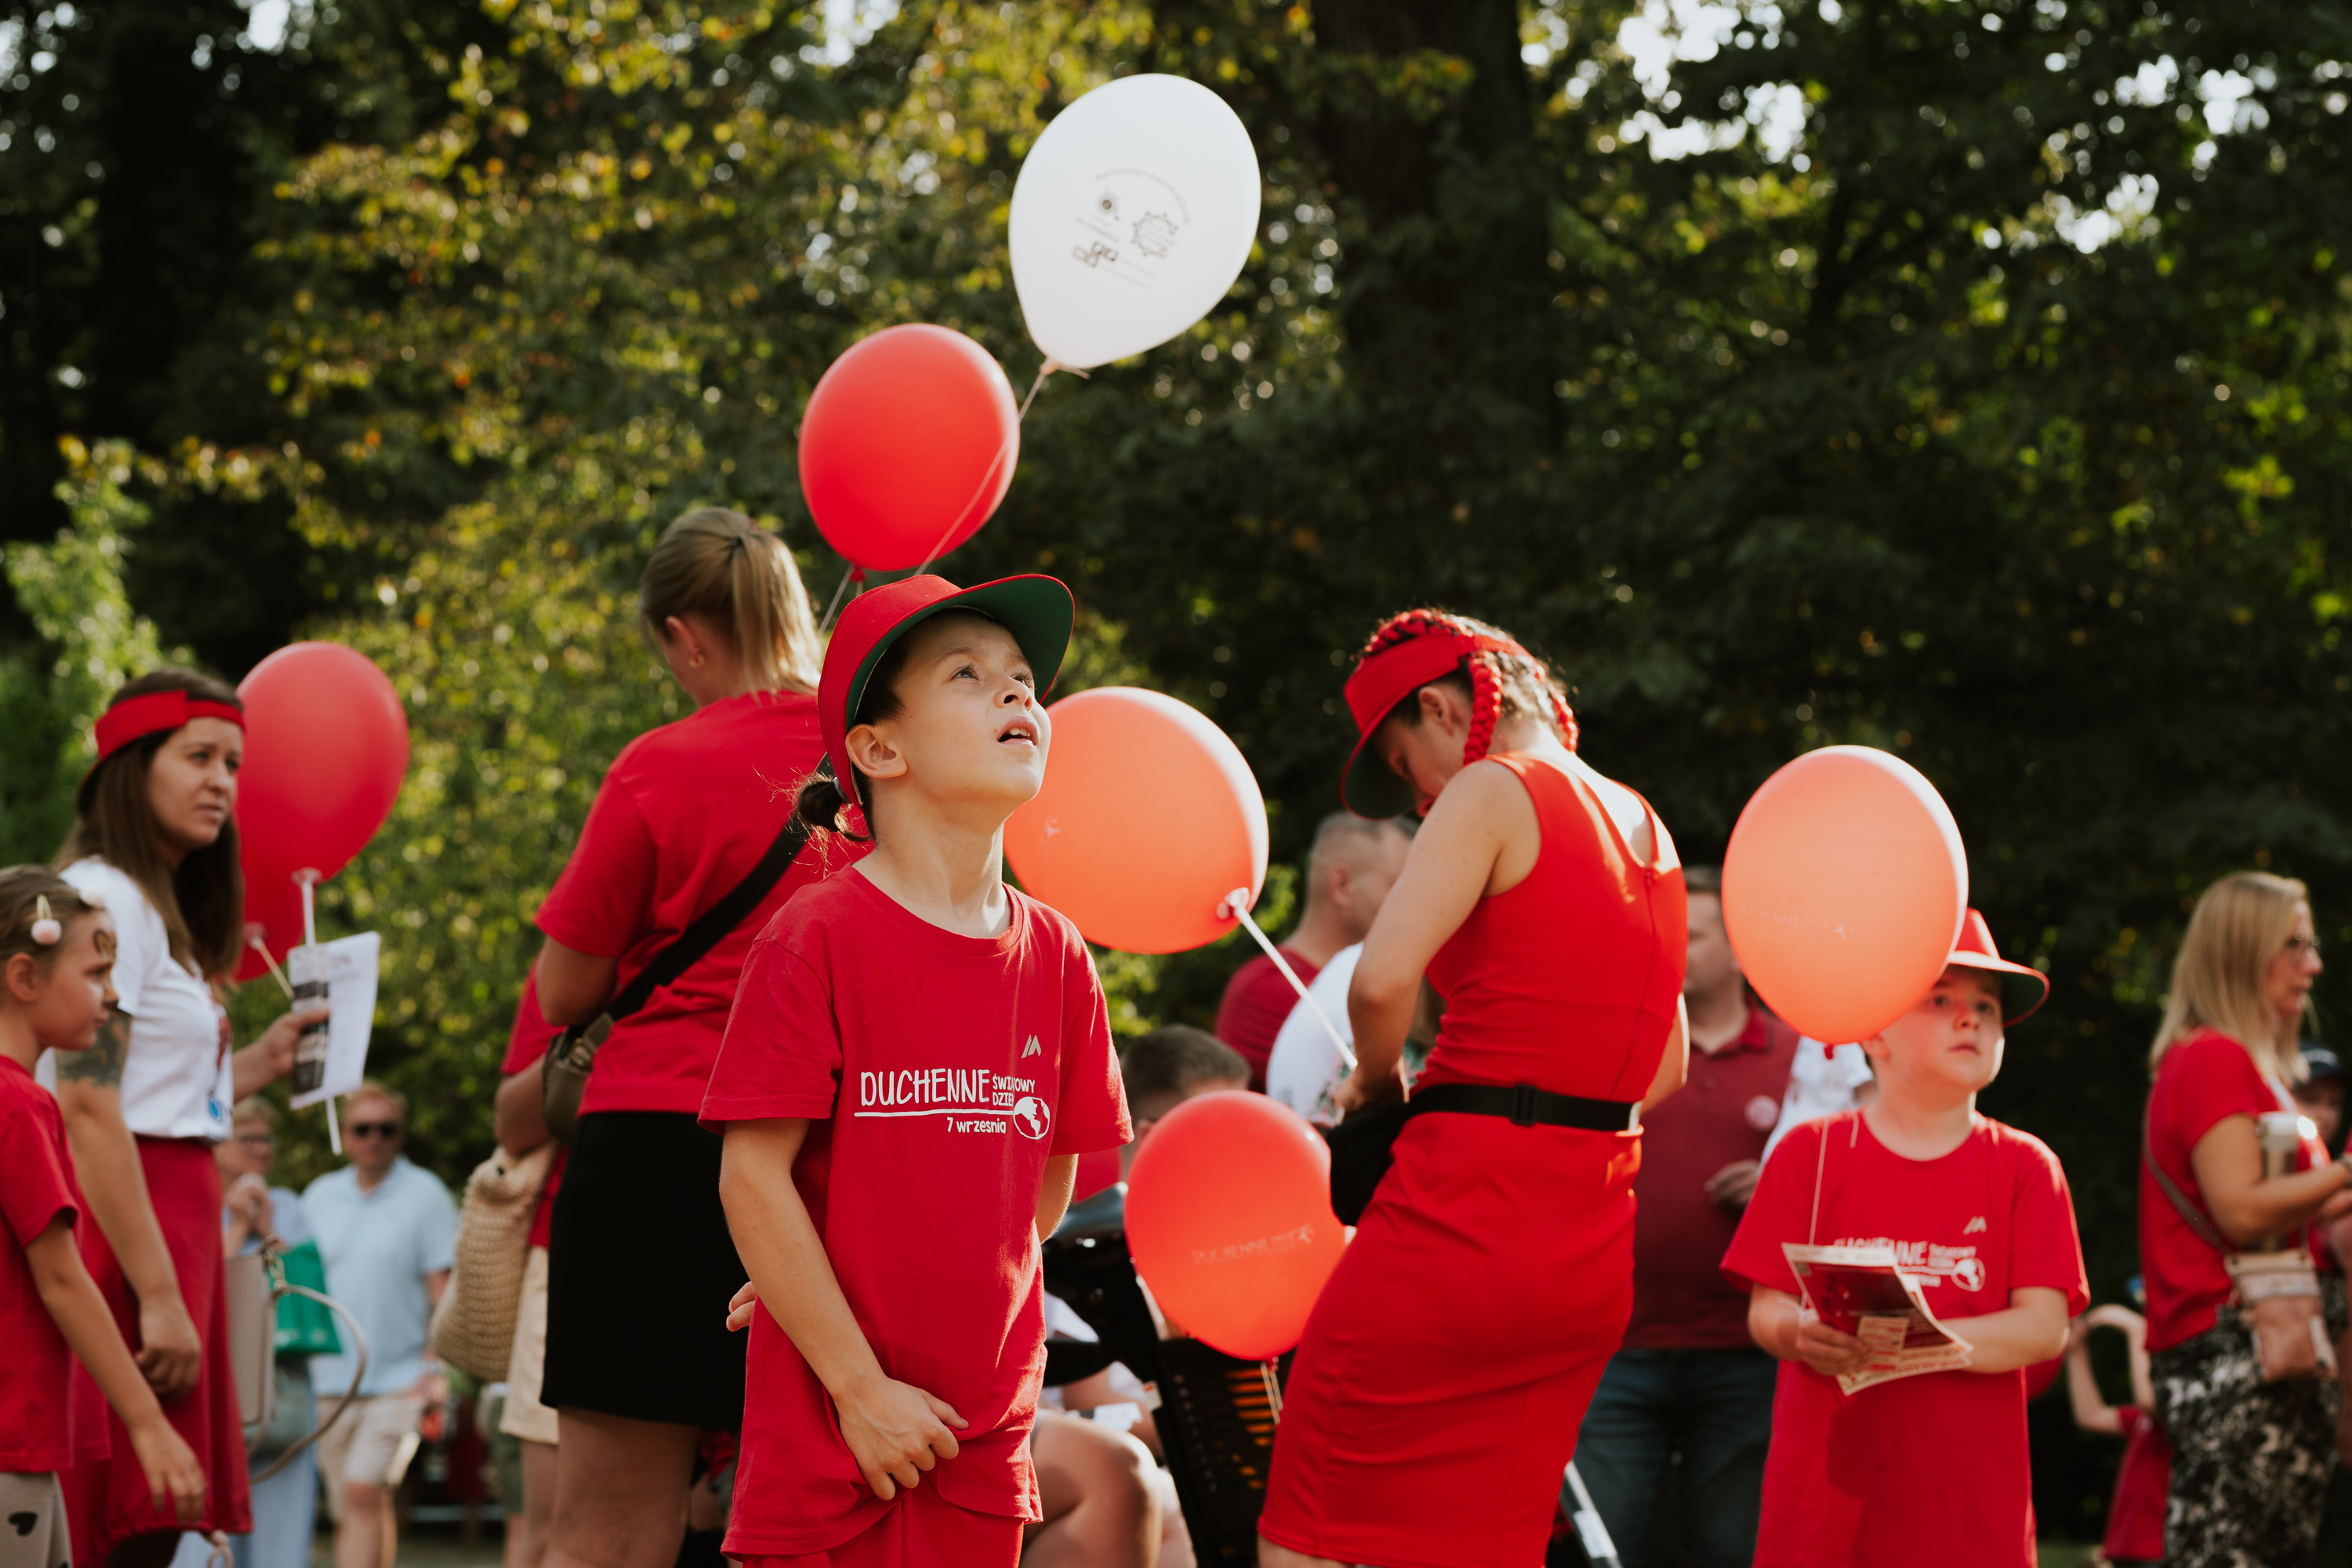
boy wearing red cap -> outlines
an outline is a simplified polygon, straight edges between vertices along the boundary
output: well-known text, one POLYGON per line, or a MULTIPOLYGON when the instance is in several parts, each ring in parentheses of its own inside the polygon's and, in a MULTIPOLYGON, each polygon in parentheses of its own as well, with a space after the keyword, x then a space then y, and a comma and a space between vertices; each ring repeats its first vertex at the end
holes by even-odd
POLYGON ((831 768, 803 789, 800 810, 815 828, 856 834, 870 824, 871 854, 789 900, 752 946, 702 1113, 725 1138, 721 1194, 756 1296, 735 1504, 724 1552, 752 1568, 1015 1564, 1024 1521, 1040 1517, 1028 1447, 1045 1357, 1038 1241, 1060 1221, 1080 1153, 1118 1147, 1130 1132, 1100 987, 1084 942, 1067 919, 1002 883, 1002 825, 1042 784, 1051 731, 1040 697, 1066 651, 1074 610, 1066 587, 1046 576, 1012 578, 965 591, 926 574, 860 596, 844 615, 828 648, 818 702, 831 768))
POLYGON ((1863 1044, 1877 1068, 1880 1095, 1870 1108, 1800 1125, 1768 1165, 1723 1266, 1727 1278, 1751 1289, 1749 1329, 1759 1346, 1781 1360, 1756 1554, 1757 1568, 1827 1563, 1909 1568, 2031 1568, 2036 1558, 2026 1431, 2025 1369, 2063 1352, 2069 1318, 2087 1304, 2088 1292, 2068 1189, 2059 1161, 2040 1141, 1975 1112, 1974 1097, 1998 1075, 2004 1041, 2004 986, 2017 1022, 2048 995, 2044 975, 2000 958, 1981 916, 1970 910, 1943 975, 1912 1011, 1863 1044), (1782 1248, 1786 1243, 1889 1247, 1938 1321, 1972 1348, 1965 1369, 1923 1373, 1842 1394, 1838 1375, 1861 1372, 1872 1357, 1861 1340, 1815 1319, 1782 1248))

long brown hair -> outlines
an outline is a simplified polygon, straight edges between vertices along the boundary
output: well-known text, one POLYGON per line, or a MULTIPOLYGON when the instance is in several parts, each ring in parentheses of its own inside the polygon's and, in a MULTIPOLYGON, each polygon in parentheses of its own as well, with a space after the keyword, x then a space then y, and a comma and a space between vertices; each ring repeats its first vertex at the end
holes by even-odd
POLYGON ((742 513, 720 508, 703 508, 683 514, 666 528, 644 570, 639 596, 639 622, 642 634, 657 653, 666 640, 667 617, 697 616, 730 639, 752 691, 791 690, 813 696, 820 682, 822 652, 811 607, 790 552, 782 540, 742 513))
POLYGON ((2300 1020, 2281 1020, 2267 997, 2264 982, 2269 963, 2284 950, 2299 910, 2309 908, 2308 890, 2302 881, 2256 871, 2223 876, 2205 890, 2194 907, 2174 965, 2165 1014, 2149 1057, 2152 1072, 2173 1046, 2205 1026, 2216 1029, 2241 1043, 2264 1070, 2289 1083, 2301 1081, 2307 1074, 2297 1043, 2298 1025, 2315 1021, 2308 998, 2300 1020))
MULTIPOLYGON (((176 731, 145 736, 109 757, 92 771, 78 793, 76 821, 55 862, 60 868, 86 858, 100 858, 134 881, 163 918, 172 957, 209 978, 233 969, 243 940, 244 891, 236 821, 232 815, 211 845, 186 853, 175 869, 165 852, 165 839, 148 795, 152 760, 176 731)), ((109 707, 152 692, 181 690, 201 699, 242 707, 232 687, 194 670, 166 668, 138 677, 117 690, 109 707)))

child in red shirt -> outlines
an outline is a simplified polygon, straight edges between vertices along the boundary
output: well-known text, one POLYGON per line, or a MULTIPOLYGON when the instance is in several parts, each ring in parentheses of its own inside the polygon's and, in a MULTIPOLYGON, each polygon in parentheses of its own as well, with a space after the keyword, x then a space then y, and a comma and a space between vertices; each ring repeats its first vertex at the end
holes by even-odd
POLYGON ((1836 1563, 1865 1568, 2033 1568, 2035 1553, 2026 1427, 2025 1369, 2062 1352, 2070 1317, 2088 1298, 2068 1188, 2057 1159, 2040 1141, 1975 1113, 1974 1096, 1998 1075, 2004 1039, 2003 982, 2030 1013, 2048 991, 2040 973, 2000 960, 1981 917, 1971 910, 1942 977, 1907 1015, 1863 1045, 1876 1067, 1880 1093, 1873 1106, 1798 1126, 1769 1163, 1723 1265, 1727 1277, 1750 1289, 1750 1334, 1781 1362, 1755 1560, 1758 1568, 1836 1563), (1870 1355, 1860 1340, 1816 1320, 1804 1306, 1783 1243, 1892 1247, 1937 1320, 1974 1348, 1967 1369, 1920 1373, 1843 1394, 1836 1375, 1861 1371, 1870 1355))
POLYGON ((1118 1147, 1129 1131, 1100 987, 1085 944, 1068 920, 1002 883, 1002 825, 1042 784, 1051 729, 1039 698, 1065 652, 1074 610, 1066 588, 1049 577, 1013 578, 963 592, 925 574, 861 595, 843 616, 827 653, 818 703, 833 770, 803 790, 803 816, 822 828, 871 823, 872 853, 791 898, 752 945, 701 1116, 726 1137, 720 1193, 761 1309, 752 1314, 744 1427, 727 1553, 752 1568, 922 1564, 1013 1568, 1039 1506, 1028 1447, 1045 1357, 1039 1245, 1066 1207, 1078 1154, 1118 1147))
POLYGON ((42 1050, 79 1051, 92 1047, 115 999, 109 977, 113 960, 113 928, 102 910, 46 868, 20 867, 0 872, 0 1568, 54 1568, 68 1562, 68 1534, 56 1471, 77 1463, 110 1457, 107 1423, 77 1356, 124 1420, 152 1495, 190 1522, 201 1516, 206 1481, 194 1454, 167 1422, 76 1247, 74 1227, 83 1209, 57 1102, 31 1076, 42 1050))
POLYGON ((2155 1415, 2155 1398, 2146 1342, 2147 1322, 2139 1314, 2117 1304, 2095 1308, 2076 1321, 2070 1331, 2067 1354, 2068 1393, 2075 1425, 2086 1431, 2126 1438, 2126 1449, 2116 1479, 2102 1548, 2105 1562, 2120 1568, 2162 1563, 2171 1453, 2161 1425, 2155 1415), (2107 1405, 2095 1378, 2088 1356, 2088 1332, 2102 1326, 2119 1329, 2127 1338, 2133 1403, 2121 1406, 2107 1405))

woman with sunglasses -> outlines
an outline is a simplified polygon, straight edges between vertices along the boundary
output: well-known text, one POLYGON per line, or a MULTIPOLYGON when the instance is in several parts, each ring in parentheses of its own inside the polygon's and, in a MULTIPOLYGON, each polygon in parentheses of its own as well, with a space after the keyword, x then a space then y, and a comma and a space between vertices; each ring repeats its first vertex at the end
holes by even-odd
MULTIPOLYGON (((243 710, 231 688, 192 670, 155 670, 122 686, 95 727, 99 759, 78 788, 76 822, 58 861, 64 879, 106 902, 117 931, 116 1011, 94 1047, 62 1063, 47 1058, 94 1226, 83 1231, 89 1268, 172 1423, 204 1463, 209 1485, 205 1520, 191 1528, 242 1534, 250 1529, 245 1442, 227 1342, 222 1223, 223 1186, 212 1149, 231 1136, 230 1106, 289 1071, 299 1029, 327 1016, 323 1006, 284 1014, 253 1046, 235 1052, 215 988, 235 967, 242 943, 244 892, 234 811, 243 742, 243 710)), ((111 1427, 113 1458, 79 1465, 61 1474, 76 1562, 92 1568, 145 1568, 170 1559, 184 1526, 153 1504, 119 1417, 111 1427)))
POLYGON ((2352 1210, 2352 1170, 2333 1162, 2295 1109, 2289 1089, 2306 1075, 2298 1039, 2322 963, 2307 890, 2302 881, 2262 873, 2239 873, 2216 881, 2195 904, 2175 963, 2164 1016, 2154 1045, 2139 1196, 2140 1244, 2147 1305, 2146 1338, 2160 1419, 2173 1450, 2164 1562, 2177 1568, 2281 1568, 2311 1561, 2334 1461, 2339 1397, 2336 1376, 2309 1374, 2266 1381, 2252 1308, 2242 1302, 2224 1253, 2308 1248, 2315 1265, 2327 1339, 2341 1340, 2347 1324, 2345 1280, 2318 1226, 2352 1210))

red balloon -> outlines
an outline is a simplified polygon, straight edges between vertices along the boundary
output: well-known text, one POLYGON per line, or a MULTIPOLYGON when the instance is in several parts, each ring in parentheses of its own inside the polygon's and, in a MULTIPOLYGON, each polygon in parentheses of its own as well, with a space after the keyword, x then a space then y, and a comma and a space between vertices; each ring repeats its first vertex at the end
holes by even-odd
POLYGON ((1293 1348, 1345 1246, 1345 1232, 1330 1208, 1328 1148, 1299 1115, 1261 1095, 1237 1089, 1198 1096, 1180 1103, 1156 1124, 1133 1161, 1124 1211, 1127 1237, 1139 1272, 1170 1321, 1217 1350, 1247 1360, 1267 1360, 1293 1348))
POLYGON ((1011 386, 999 364, 979 344, 960 332, 934 325, 912 324, 887 328, 859 342, 833 362, 811 395, 800 431, 798 462, 803 492, 819 530, 842 556, 871 571, 911 569, 956 547, 976 532, 1000 504, 1013 478, 1019 449, 1019 418, 1011 386))
POLYGON ((246 738, 236 813, 250 885, 271 883, 307 869, 325 879, 340 872, 381 827, 398 795, 409 758, 406 716, 392 682, 368 658, 343 645, 305 641, 277 650, 254 668, 237 689, 246 710, 246 738))
POLYGON ((1774 1013, 1804 1034, 1832 1045, 1865 1039, 1897 1019, 1928 992, 1946 965, 1967 910, 1969 880, 1965 850, 1949 809, 1924 775, 1890 753, 1863 746, 1832 746, 1800 756, 1769 777, 1744 808, 1728 843, 1722 871, 1722 901, 1727 934, 1746 977, 1774 1013))
POLYGON ((1052 705, 1047 769, 1041 792, 1009 818, 1004 834, 1005 853, 1025 890, 1068 916, 1090 942, 1136 953, 1174 952, 1206 945, 1234 930, 1234 919, 1220 910, 1228 895, 1240 889, 1254 901, 1265 880, 1269 833, 1262 793, 1239 749, 1212 721, 1173 698, 1140 689, 1112 687, 1080 692, 1052 705))
POLYGON ((289 952, 305 939, 299 887, 289 875, 256 867, 242 837, 240 841, 246 878, 245 944, 240 951, 233 978, 241 983, 267 974, 269 966, 253 945, 253 939, 259 938, 282 971, 289 952))

